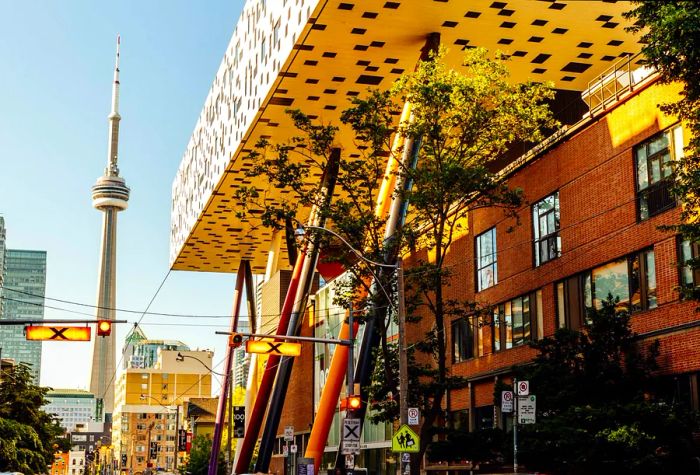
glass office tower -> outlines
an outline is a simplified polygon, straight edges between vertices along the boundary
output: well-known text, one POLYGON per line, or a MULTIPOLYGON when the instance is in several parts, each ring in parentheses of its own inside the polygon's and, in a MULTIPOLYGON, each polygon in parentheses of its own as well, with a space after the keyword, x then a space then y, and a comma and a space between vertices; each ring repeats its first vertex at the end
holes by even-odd
MULTIPOLYGON (((3 287, 3 298, 4 302, 2 320, 34 320, 41 321, 44 317, 44 300, 46 280, 46 251, 22 250, 7 249, 5 256, 5 273, 3 287)), ((35 382, 39 384, 40 376, 42 344, 37 341, 26 341, 22 325, 0 325, 0 335, 1 357, 6 358, 12 358, 16 361, 31 364, 35 377, 35 382)))

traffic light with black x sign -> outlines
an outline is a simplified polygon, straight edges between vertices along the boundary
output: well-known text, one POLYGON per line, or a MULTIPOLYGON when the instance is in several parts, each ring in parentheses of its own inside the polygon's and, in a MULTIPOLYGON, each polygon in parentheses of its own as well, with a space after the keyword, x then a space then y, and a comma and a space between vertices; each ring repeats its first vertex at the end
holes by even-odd
POLYGON ((232 348, 236 348, 240 347, 243 341, 243 337, 241 334, 237 333, 232 333, 229 337, 229 346, 232 348))
POLYGON ((100 336, 105 337, 110 335, 111 333, 112 327, 112 323, 110 320, 106 320, 102 319, 103 320, 98 320, 97 325, 97 335, 100 336))

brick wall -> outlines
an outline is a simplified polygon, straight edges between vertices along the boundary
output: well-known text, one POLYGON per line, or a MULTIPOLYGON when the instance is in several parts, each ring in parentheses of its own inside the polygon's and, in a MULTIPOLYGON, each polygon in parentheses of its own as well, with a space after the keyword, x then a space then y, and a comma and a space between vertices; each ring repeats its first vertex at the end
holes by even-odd
MULTIPOLYGON (((658 112, 656 104, 673 100, 678 90, 677 85, 661 85, 657 83, 640 92, 509 176, 509 185, 523 189, 527 203, 519 209, 520 224, 495 209, 480 209, 469 215, 469 233, 457 240, 450 249, 446 262, 454 274, 450 288, 445 290, 448 298, 474 299, 485 304, 497 304, 538 289, 542 290, 543 335, 550 335, 556 330, 555 283, 559 280, 646 248, 654 248, 658 308, 636 313, 632 317, 632 330, 641 333, 663 329, 698 319, 693 303, 680 301, 674 287, 678 285, 676 237, 657 226, 678 222, 679 206, 641 223, 637 222, 635 175, 633 147, 677 121, 658 112), (560 211, 561 257, 534 268, 531 204, 555 192, 559 191, 560 211), (481 292, 475 292, 475 236, 495 226, 497 234, 498 284, 481 292)), ((470 378, 485 377, 472 387, 475 407, 493 404, 493 378, 487 375, 505 371, 514 364, 528 361, 536 353, 528 347, 516 347, 451 365, 452 373, 470 378)), ((661 336, 661 372, 700 371, 699 330, 687 330, 661 336)), ((467 388, 451 393, 451 411, 469 407, 470 394, 467 388)), ((409 336, 418 337, 432 325, 431 320, 425 317, 421 323, 410 326, 409 336)), ((451 359, 450 326, 447 321, 448 363, 451 359)), ((415 253, 408 262, 427 257, 425 253, 415 253)))

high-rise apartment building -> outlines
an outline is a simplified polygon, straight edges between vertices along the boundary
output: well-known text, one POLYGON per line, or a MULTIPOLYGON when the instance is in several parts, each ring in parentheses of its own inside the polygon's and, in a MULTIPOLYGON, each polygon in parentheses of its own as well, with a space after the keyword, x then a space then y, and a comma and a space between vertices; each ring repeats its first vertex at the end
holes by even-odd
MULTIPOLYGON (((2 319, 7 320, 32 320, 41 321, 44 317, 44 300, 46 280, 47 258, 46 251, 7 249, 5 256, 5 263, 6 267, 2 294, 4 303, 2 319)), ((41 359, 42 345, 40 341, 27 341, 24 335, 24 325, 1 325, 0 330, 0 345, 2 353, 2 357, 11 358, 18 362, 26 363, 31 365, 37 384, 40 378, 41 359)))
POLYGON ((95 420, 96 403, 95 396, 87 391, 75 389, 56 389, 48 392, 46 396, 48 403, 42 408, 48 413, 56 415, 59 420, 59 424, 68 432, 74 431, 78 425, 84 425, 95 420))

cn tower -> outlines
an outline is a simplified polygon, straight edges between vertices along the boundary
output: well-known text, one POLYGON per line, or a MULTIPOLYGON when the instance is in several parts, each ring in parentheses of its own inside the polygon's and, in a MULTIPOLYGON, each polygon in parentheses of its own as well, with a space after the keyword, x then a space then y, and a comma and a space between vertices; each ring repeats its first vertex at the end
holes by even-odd
MULTIPOLYGON (((112 108, 108 116, 109 126, 108 155, 107 166, 103 174, 92 188, 92 206, 103 213, 102 239, 99 268, 96 318, 101 319, 115 320, 116 292, 116 259, 117 213, 127 208, 130 191, 123 178, 119 176, 118 161, 118 147, 120 116, 118 111, 119 101, 119 55, 120 39, 118 35, 117 39, 116 60, 112 93, 112 108)), ((114 385, 116 365, 116 354, 115 350, 116 336, 114 331, 108 336, 102 337, 94 336, 90 389, 98 402, 98 420, 105 421, 104 414, 112 414, 114 406, 114 385)))

